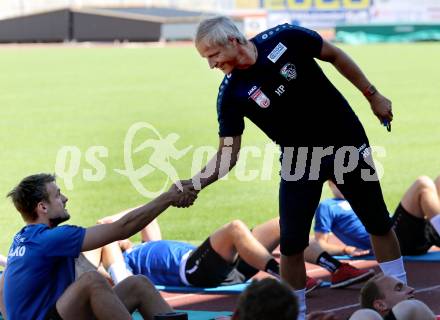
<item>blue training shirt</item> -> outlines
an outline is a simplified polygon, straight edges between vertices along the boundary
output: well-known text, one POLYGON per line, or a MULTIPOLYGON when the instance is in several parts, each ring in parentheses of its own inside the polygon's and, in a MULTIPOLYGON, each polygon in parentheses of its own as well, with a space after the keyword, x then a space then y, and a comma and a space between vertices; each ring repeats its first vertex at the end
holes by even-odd
POLYGON ((130 250, 124 252, 124 256, 127 267, 131 270, 133 274, 140 274, 144 275, 157 285, 168 285, 181 286, 185 284, 180 279, 179 271, 180 263, 184 255, 190 251, 194 250, 196 246, 186 243, 177 241, 165 240, 161 240, 157 241, 151 241, 143 243, 134 247, 130 250))
POLYGON ((370 238, 368 233, 363 225, 347 201, 343 199, 327 199, 320 203, 315 213, 315 225, 314 230, 315 232, 328 233, 332 232, 343 242, 347 245, 354 246, 358 248, 366 250, 371 248, 370 238))
POLYGON ((346 100, 325 75, 314 58, 320 57, 323 41, 319 34, 306 28, 285 24, 268 30, 251 39, 258 51, 257 63, 246 69, 235 69, 229 74, 225 76, 220 86, 217 101, 217 111, 220 137, 237 136, 242 134, 245 126, 244 117, 248 118, 254 123, 272 140, 282 146, 298 146, 357 145, 359 141, 363 141, 365 133, 361 124, 346 100))
POLYGON ((66 289, 75 279, 75 271, 74 260, 80 253, 85 234, 85 229, 80 227, 66 225, 50 229, 45 223, 25 226, 15 236, 9 251, 7 265, 4 275, 4 302, 6 306, 7 318, 11 320, 42 320, 48 311, 56 302, 66 289))

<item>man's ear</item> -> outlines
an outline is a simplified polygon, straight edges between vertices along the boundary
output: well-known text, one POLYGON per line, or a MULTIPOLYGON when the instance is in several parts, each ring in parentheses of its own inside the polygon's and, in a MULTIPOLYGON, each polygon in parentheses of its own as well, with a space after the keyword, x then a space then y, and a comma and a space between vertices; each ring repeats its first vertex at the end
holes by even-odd
POLYGON ((41 201, 37 204, 36 209, 37 213, 47 213, 47 206, 45 202, 41 201))
POLYGON ((388 309, 387 306, 387 305, 384 300, 380 299, 375 299, 373 303, 373 308, 378 311, 380 312, 384 312, 388 309))
POLYGON ((231 45, 237 45, 238 43, 237 39, 235 37, 229 36, 228 39, 228 43, 231 45))

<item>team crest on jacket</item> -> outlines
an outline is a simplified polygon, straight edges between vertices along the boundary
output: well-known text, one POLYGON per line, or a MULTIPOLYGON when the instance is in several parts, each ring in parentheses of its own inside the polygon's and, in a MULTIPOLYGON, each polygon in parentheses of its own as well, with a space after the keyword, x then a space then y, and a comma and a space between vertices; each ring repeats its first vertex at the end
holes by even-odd
POLYGON ((266 108, 269 107, 270 103, 270 99, 260 90, 262 89, 258 89, 253 92, 250 97, 262 108, 266 108))
POLYGON ((285 79, 289 81, 293 79, 296 79, 297 75, 296 68, 294 67, 296 66, 291 63, 287 63, 281 68, 280 73, 285 79))

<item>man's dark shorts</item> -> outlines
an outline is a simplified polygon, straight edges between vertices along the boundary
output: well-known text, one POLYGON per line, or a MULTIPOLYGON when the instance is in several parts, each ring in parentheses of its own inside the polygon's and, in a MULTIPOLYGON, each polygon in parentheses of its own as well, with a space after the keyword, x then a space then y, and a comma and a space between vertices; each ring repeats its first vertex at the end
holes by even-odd
POLYGON ((56 304, 49 309, 45 316, 44 320, 62 320, 62 319, 58 312, 56 308, 56 304))
POLYGON ((435 230, 429 221, 425 219, 416 217, 412 215, 404 209, 400 202, 392 218, 394 229, 400 244, 402 255, 418 255, 426 253, 432 245, 440 246, 440 237, 435 230))
POLYGON ((259 271, 251 267, 239 258, 234 263, 230 263, 224 260, 212 247, 208 238, 194 251, 190 255, 186 263, 185 270, 185 275, 187 280, 191 285, 199 287, 214 287, 224 285, 228 285, 244 283, 259 271))
MULTIPOLYGON (((365 155, 365 151, 369 151, 367 141, 359 149, 359 159, 358 164, 352 171, 343 174, 343 183, 339 183, 335 172, 338 173, 338 169, 335 170, 335 158, 333 154, 322 159, 318 177, 314 179, 309 179, 312 171, 309 158, 303 178, 296 181, 287 181, 282 177, 280 184, 279 195, 280 226, 281 230, 280 248, 282 255, 293 255, 301 252, 308 246, 309 234, 314 214, 320 199, 323 184, 328 180, 333 180, 365 227, 368 233, 375 235, 384 235, 391 229, 392 223, 384 201, 379 181, 371 178, 373 173, 372 162, 368 162, 371 154, 365 155), (370 176, 370 180, 364 178, 367 172, 370 176)), ((292 163, 296 164, 298 155, 296 154, 292 163)))

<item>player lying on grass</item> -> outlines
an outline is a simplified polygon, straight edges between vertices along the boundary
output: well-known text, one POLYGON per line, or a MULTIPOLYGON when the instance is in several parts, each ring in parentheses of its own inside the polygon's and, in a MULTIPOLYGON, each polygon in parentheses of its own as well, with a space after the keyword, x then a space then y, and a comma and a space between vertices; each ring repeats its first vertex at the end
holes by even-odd
POLYGON ((197 195, 188 193, 183 194, 175 185, 152 201, 129 212, 119 220, 112 223, 85 228, 69 225, 57 226, 61 223, 68 220, 70 216, 66 208, 67 198, 60 190, 55 181, 55 176, 48 174, 37 174, 25 178, 8 194, 26 224, 14 237, 8 256, 7 266, 0 280, 0 310, 7 319, 33 320, 106 319, 131 319, 131 312, 137 309, 145 319, 153 319, 153 314, 172 311, 171 307, 167 304, 147 278, 142 276, 130 277, 112 289, 108 283, 98 272, 87 272, 77 279, 75 277, 74 259, 83 251, 95 249, 117 240, 126 238, 138 232, 171 205, 181 206, 181 201, 190 196, 194 202, 197 195))
MULTIPOLYGON (((394 230, 399 241, 402 254, 407 255, 417 255, 426 253, 432 246, 440 246, 440 176, 434 181, 425 176, 421 176, 411 185, 402 198, 392 218, 394 230)), ((335 198, 322 201, 316 210, 315 219, 315 238, 323 249, 333 255, 344 254, 351 254, 361 250, 370 250, 371 246, 368 233, 342 194, 333 183, 328 182, 335 198), (334 233, 345 245, 335 245, 328 242, 330 232, 334 233)))
POLYGON ((384 320, 435 320, 435 314, 422 302, 414 299, 414 288, 408 286, 399 280, 393 277, 378 274, 378 275, 370 279, 361 290, 360 299, 361 307, 375 311, 378 317, 374 318, 374 313, 369 312, 362 309, 354 313, 350 319, 351 320, 386 319, 384 320))
MULTIPOLYGON (((164 285, 209 287, 242 283, 254 276, 259 271, 264 271, 279 278, 279 265, 271 253, 279 244, 280 238, 279 219, 275 218, 261 224, 250 230, 241 220, 235 220, 221 227, 211 234, 199 247, 183 242, 168 240, 161 240, 160 228, 156 220, 142 230, 143 244, 133 246, 129 240, 112 243, 103 247, 101 261, 116 283, 130 274, 142 274, 148 277, 155 284, 164 285)), ((321 249, 317 243, 312 243, 305 252, 305 257, 308 262, 321 265, 332 273, 332 288, 342 287, 365 280, 375 273, 371 270, 360 270, 348 264, 339 262, 321 249)), ((113 216, 101 219, 99 223, 109 223, 122 217, 124 212, 113 216)), ((320 284, 309 276, 308 281, 308 291, 312 290, 320 284)))

